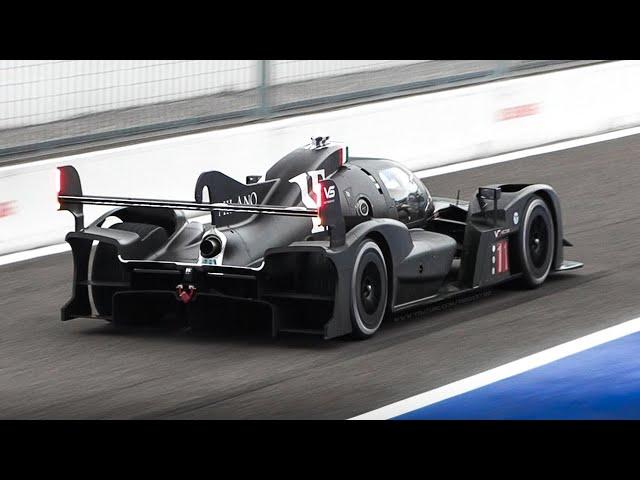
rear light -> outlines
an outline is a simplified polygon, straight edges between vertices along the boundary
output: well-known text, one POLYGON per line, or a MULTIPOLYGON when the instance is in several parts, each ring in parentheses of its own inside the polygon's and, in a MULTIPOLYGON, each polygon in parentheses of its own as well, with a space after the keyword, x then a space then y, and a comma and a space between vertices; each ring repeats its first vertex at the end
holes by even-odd
POLYGON ((319 184, 320 192, 318 197, 320 200, 318 204, 318 216, 321 225, 326 225, 325 221, 327 217, 325 213, 326 208, 331 205, 336 201, 337 188, 333 182, 324 181, 319 184))
POLYGON ((322 191, 321 183, 322 182, 318 181, 317 182, 313 182, 312 190, 315 198, 316 206, 319 210, 322 206, 323 202, 322 197, 322 191))
POLYGON ((60 194, 61 190, 62 176, 62 171, 58 168, 56 168, 54 184, 56 195, 55 199, 56 197, 57 208, 60 209, 60 203, 58 198, 60 194))
POLYGON ((324 226, 323 217, 323 208, 326 202, 324 195, 322 186, 318 182, 318 186, 316 194, 317 202, 317 214, 319 221, 320 225, 324 226))

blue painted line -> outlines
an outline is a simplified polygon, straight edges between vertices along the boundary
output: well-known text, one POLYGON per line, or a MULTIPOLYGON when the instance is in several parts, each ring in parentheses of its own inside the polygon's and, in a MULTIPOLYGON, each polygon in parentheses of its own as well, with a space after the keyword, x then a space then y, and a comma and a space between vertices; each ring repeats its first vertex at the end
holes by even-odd
POLYGON ((502 419, 526 420, 533 419, 640 419, 640 333, 634 333, 517 375, 399 416, 394 419, 475 419, 479 420, 502 419))

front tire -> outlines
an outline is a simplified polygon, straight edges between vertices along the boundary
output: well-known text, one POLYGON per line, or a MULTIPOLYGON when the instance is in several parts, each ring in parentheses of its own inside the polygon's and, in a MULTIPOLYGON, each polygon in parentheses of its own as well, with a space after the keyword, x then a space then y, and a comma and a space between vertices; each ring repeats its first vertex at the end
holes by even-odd
POLYGON ((379 246, 373 240, 365 240, 358 249, 352 273, 351 290, 351 319, 353 331, 352 336, 358 339, 369 338, 374 335, 380 326, 384 317, 387 305, 388 293, 388 283, 386 262, 379 246))
POLYGON ((555 229, 551 213, 548 206, 544 200, 537 196, 533 196, 526 207, 521 231, 518 237, 518 252, 525 286, 529 288, 537 288, 545 281, 551 269, 555 250, 555 229))

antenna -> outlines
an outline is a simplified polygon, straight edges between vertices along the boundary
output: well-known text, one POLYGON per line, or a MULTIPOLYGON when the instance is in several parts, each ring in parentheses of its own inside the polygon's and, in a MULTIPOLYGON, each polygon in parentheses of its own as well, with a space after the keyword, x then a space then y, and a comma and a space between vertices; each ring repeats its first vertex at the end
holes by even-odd
POLYGON ((459 204, 460 194, 460 189, 458 189, 457 193, 456 202, 456 206, 460 205, 459 204))
POLYGON ((313 138, 312 136, 311 141, 311 148, 315 150, 321 149, 327 147, 327 141, 328 143, 330 137, 328 136, 324 137, 320 136, 313 138))

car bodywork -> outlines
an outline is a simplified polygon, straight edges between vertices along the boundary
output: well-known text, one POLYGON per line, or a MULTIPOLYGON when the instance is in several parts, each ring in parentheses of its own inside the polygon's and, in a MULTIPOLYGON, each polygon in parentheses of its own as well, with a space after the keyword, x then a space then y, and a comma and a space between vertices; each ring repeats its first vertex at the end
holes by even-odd
POLYGON ((511 244, 518 234, 525 206, 533 194, 543 198, 551 211, 556 234, 551 271, 579 268, 582 264, 565 260, 560 200, 551 186, 540 184, 498 184, 481 187, 469 201, 431 196, 426 186, 402 165, 387 159, 349 158, 347 147, 319 137, 273 164, 262 182, 251 176, 244 185, 218 171, 203 172, 196 183, 195 202, 83 196, 79 176, 73 167, 61 167, 60 209, 74 213, 77 227, 65 237, 72 248, 74 264, 72 299, 62 308, 62 319, 94 317, 127 324, 168 315, 194 322, 215 322, 217 318, 237 315, 270 317, 273 336, 283 332, 313 333, 332 338, 352 333, 352 271, 362 239, 372 239, 384 254, 389 286, 387 315, 518 278, 522 272, 511 244), (90 273, 92 246, 96 242, 111 250, 122 276, 118 281, 94 279, 90 273), (84 227, 82 204, 112 205, 118 207, 84 227), (187 221, 183 209, 210 212, 212 222, 203 224, 187 221), (130 225, 143 225, 123 230, 103 227, 110 216, 130 225), (213 243, 202 245, 208 237, 213 243))

